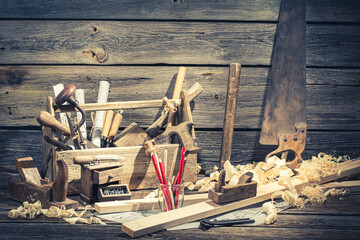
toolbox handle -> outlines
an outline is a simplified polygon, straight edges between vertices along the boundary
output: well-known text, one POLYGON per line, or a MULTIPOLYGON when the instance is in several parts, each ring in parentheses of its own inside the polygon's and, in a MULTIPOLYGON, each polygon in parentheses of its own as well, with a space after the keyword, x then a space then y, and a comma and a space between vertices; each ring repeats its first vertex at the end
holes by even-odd
MULTIPOLYGON (((154 100, 132 101, 115 102, 99 103, 95 103, 79 104, 79 107, 86 111, 112 110, 121 109, 121 110, 126 109, 154 108, 163 107, 167 104, 163 99, 162 99, 158 100, 154 100)), ((78 110, 73 107, 74 106, 68 105, 64 105, 60 106, 54 106, 55 111, 58 112, 73 112, 78 110)), ((170 99, 167 101, 170 101, 174 106, 178 106, 182 103, 180 99, 170 99)))

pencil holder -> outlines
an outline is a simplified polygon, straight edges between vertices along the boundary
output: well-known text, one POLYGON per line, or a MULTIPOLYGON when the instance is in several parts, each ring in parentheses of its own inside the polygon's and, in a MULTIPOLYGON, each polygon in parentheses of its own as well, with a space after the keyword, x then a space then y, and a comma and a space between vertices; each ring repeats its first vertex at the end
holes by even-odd
POLYGON ((160 209, 164 212, 182 207, 184 199, 184 185, 183 183, 177 184, 173 184, 169 183, 167 184, 160 184, 158 191, 159 195, 158 198, 160 209))

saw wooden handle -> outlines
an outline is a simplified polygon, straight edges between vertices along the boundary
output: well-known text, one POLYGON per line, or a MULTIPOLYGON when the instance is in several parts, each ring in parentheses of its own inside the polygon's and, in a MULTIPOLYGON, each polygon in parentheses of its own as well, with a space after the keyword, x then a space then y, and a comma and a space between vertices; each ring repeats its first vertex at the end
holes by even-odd
POLYGON ((118 111, 115 115, 110 129, 109 132, 108 136, 109 140, 113 140, 117 133, 123 118, 123 115, 119 112, 118 111))
POLYGON ((36 118, 38 122, 42 125, 50 128, 61 133, 62 134, 66 136, 70 136, 71 134, 69 127, 64 124, 63 124, 57 120, 56 119, 56 118, 46 111, 41 111, 36 118))
POLYGON ((112 121, 113 120, 114 112, 113 110, 107 110, 105 114, 101 136, 103 138, 107 138, 108 136, 112 121))

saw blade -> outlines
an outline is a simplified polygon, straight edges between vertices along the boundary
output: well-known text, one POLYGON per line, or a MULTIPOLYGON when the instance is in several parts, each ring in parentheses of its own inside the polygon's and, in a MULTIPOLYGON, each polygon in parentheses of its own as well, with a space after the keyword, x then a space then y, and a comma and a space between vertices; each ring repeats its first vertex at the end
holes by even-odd
POLYGON ((260 139, 260 143, 266 145, 278 145, 278 138, 280 134, 289 133, 295 133, 295 125, 299 123, 306 123, 306 26, 306 0, 282 0, 272 56, 268 90, 260 139))

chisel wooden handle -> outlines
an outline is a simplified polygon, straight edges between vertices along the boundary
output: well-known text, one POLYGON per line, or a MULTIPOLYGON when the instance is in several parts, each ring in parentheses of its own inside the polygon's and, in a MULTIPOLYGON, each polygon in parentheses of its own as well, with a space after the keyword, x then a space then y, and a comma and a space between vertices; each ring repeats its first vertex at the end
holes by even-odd
POLYGON ((108 137, 109 132, 113 118, 114 112, 113 110, 107 110, 105 114, 103 125, 102 131, 101 134, 101 138, 103 138, 103 139, 108 137))
POLYGON ((61 133, 62 134, 66 136, 70 136, 71 134, 69 127, 56 120, 55 117, 46 111, 41 111, 38 115, 36 119, 40 124, 50 128, 61 133))
POLYGON ((117 112, 114 117, 111 127, 109 131, 108 137, 110 141, 112 141, 117 133, 123 118, 123 115, 119 112, 117 112))
POLYGON ((93 162, 95 159, 93 157, 89 156, 78 156, 73 158, 73 163, 76 164, 87 164, 93 162))

